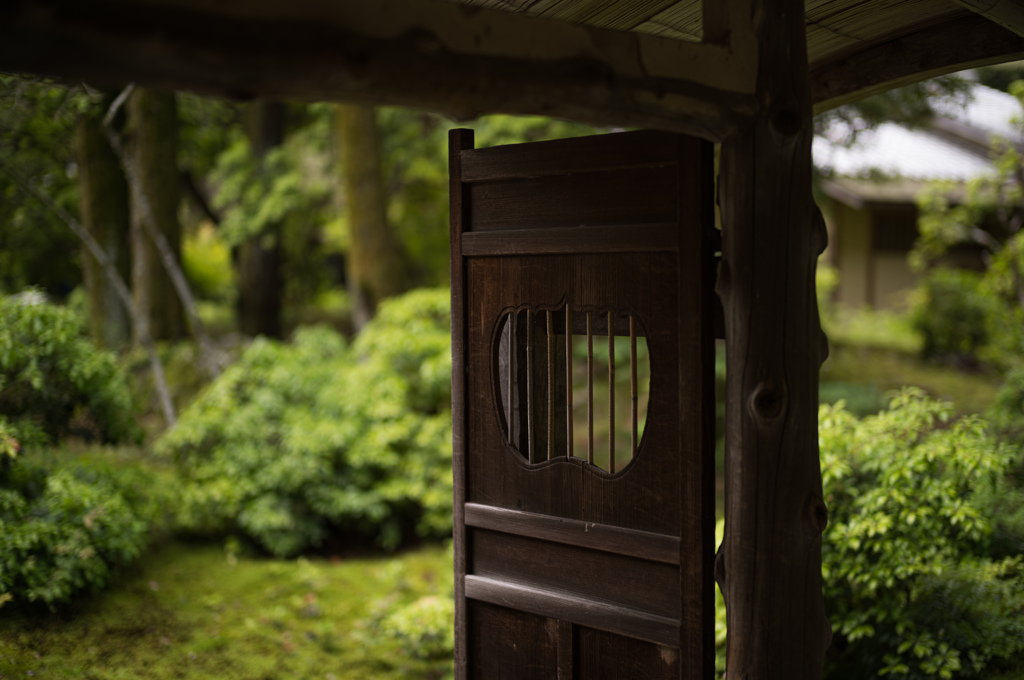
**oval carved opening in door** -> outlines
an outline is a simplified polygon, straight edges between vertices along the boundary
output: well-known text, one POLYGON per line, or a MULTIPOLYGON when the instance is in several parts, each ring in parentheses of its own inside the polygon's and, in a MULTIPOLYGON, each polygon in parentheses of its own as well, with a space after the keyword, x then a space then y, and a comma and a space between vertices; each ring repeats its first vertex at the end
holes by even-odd
POLYGON ((576 309, 564 304, 556 308, 523 308, 505 313, 499 321, 494 348, 494 381, 505 441, 530 463, 537 464, 558 458, 575 457, 613 475, 623 470, 640 450, 649 399, 650 361, 643 326, 635 315, 608 309, 576 309))

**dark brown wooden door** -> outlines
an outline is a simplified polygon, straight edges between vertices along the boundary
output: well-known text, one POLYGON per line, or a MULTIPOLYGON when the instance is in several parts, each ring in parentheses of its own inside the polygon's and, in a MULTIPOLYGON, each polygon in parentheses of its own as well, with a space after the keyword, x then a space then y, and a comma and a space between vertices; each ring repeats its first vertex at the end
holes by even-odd
POLYGON ((713 337, 711 309, 714 253, 710 144, 668 133, 634 132, 474 150, 472 131, 455 130, 450 137, 456 588, 456 669, 458 678, 671 678, 706 679, 713 675, 713 337))

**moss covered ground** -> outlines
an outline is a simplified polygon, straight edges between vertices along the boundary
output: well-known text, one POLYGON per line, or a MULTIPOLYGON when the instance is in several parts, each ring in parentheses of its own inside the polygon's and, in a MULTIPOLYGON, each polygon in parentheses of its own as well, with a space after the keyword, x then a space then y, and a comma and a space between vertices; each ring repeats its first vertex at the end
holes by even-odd
POLYGON ((158 547, 132 568, 109 591, 88 598, 71 610, 31 615, 0 609, 0 679, 37 678, 102 680, 188 678, 234 680, 441 678, 449 673, 450 661, 421 661, 381 628, 384 614, 427 594, 450 596, 450 553, 441 546, 431 546, 389 557, 376 556, 281 560, 233 554, 220 544, 197 544, 177 541, 158 547))

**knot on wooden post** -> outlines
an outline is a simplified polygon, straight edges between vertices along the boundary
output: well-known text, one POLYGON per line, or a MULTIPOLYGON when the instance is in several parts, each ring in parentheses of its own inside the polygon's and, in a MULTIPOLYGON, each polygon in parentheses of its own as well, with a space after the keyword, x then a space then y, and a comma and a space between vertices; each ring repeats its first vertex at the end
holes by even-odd
POLYGON ((829 515, 827 507, 822 498, 813 495, 808 499, 807 509, 808 515, 817 533, 820 534, 824 531, 828 524, 829 515))
POLYGON ((762 422, 768 422, 775 421, 784 413, 786 406, 785 392, 777 388, 770 382, 761 382, 754 388, 749 399, 749 408, 753 417, 762 422))
POLYGON ((784 138, 788 138, 796 136, 804 127, 804 123, 801 116, 795 108, 785 106, 773 111, 770 115, 770 126, 773 131, 784 138))

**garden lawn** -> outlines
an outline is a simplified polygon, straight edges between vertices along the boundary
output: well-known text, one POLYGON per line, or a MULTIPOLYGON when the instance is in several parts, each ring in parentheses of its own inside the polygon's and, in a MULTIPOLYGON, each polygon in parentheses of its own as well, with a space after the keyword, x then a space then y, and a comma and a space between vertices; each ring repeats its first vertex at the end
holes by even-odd
POLYGON ((86 599, 72 610, 30 617, 0 609, 0 679, 32 677, 62 679, 195 678, 287 680, 293 678, 329 680, 380 678, 443 678, 450 672, 451 660, 418 661, 392 637, 382 633, 381 619, 396 608, 429 594, 450 597, 451 553, 438 545, 387 557, 280 560, 231 555, 220 545, 173 542, 153 550, 108 591, 86 599))
POLYGON ((905 386, 918 386, 934 398, 952 402, 957 412, 963 414, 984 412, 993 402, 1004 377, 992 371, 965 371, 934 363, 926 362, 909 353, 894 348, 848 344, 833 342, 830 347, 830 355, 821 372, 821 401, 831 403, 842 397, 852 412, 862 416, 876 412, 887 404, 886 394, 905 386))

